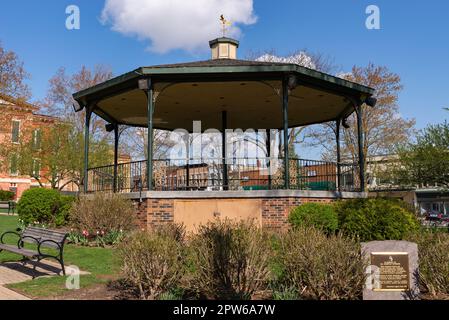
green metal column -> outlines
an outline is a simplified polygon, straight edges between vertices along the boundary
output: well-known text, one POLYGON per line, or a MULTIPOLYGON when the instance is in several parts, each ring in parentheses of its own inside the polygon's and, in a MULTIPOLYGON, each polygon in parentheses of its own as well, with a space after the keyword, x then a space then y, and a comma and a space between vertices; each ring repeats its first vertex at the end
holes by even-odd
POLYGON ((118 124, 114 124, 114 160, 113 179, 113 192, 115 193, 117 192, 118 174, 118 156, 119 136, 119 126, 118 124))
POLYGON ((359 162, 360 185, 361 192, 364 192, 366 188, 365 175, 365 164, 364 145, 363 120, 363 113, 362 106, 360 103, 356 105, 357 122, 358 134, 358 140, 359 162))
POLYGON ((222 156, 223 176, 223 190, 229 190, 228 172, 227 168, 226 159, 227 154, 226 153, 226 143, 227 139, 226 139, 227 119, 227 112, 223 110, 222 115, 222 156))
POLYGON ((148 129, 147 136, 148 143, 147 144, 147 183, 148 191, 153 191, 153 117, 154 111, 153 90, 153 86, 151 78, 148 78, 147 101, 147 107, 148 121, 147 125, 148 129))
POLYGON ((285 181, 284 186, 287 191, 290 187, 290 183, 289 160, 289 135, 288 114, 289 92, 288 85, 288 81, 285 77, 282 84, 283 88, 283 125, 284 159, 284 179, 285 181))
POLYGON ((267 159, 268 177, 268 187, 270 191, 272 187, 271 164, 271 129, 269 129, 266 134, 266 145, 267 159))
POLYGON ((186 142, 185 140, 186 146, 186 186, 187 188, 185 189, 189 190, 190 184, 190 135, 188 132, 186 136, 186 142))
POLYGON ((92 111, 92 107, 88 105, 87 105, 85 109, 86 114, 85 115, 85 126, 84 147, 84 193, 88 193, 88 176, 89 156, 89 150, 90 130, 90 126, 92 111))
POLYGON ((337 189, 340 193, 341 191, 341 148, 340 143, 341 119, 338 119, 336 122, 336 137, 337 165, 337 189))

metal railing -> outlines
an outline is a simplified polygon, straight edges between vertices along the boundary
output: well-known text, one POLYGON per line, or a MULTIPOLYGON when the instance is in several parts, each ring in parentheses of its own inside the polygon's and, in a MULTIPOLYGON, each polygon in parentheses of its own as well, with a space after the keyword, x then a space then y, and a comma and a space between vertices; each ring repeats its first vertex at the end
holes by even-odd
MULTIPOLYGON (((225 165, 222 158, 212 158, 198 160, 174 159, 158 159, 153 161, 153 185, 155 191, 211 191, 234 190, 268 190, 285 189, 284 166, 283 159, 257 158, 227 158, 225 165), (226 166, 226 172, 222 169, 226 166)), ((289 189, 296 190, 337 191, 359 191, 360 189, 357 177, 358 167, 352 164, 300 159, 290 159, 290 174, 289 189)), ((116 192, 137 192, 147 190, 147 169, 146 160, 126 163, 120 163, 117 167, 116 192)), ((88 192, 101 192, 114 191, 114 165, 88 169, 88 192)))

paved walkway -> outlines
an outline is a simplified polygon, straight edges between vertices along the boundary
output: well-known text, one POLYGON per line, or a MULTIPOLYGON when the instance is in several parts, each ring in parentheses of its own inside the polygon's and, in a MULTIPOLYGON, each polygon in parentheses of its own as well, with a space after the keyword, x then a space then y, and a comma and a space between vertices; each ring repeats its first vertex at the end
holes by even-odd
POLYGON ((32 300, 27 297, 16 292, 6 288, 0 285, 0 300, 32 300))
MULTIPOLYGON (((23 282, 40 277, 48 277, 59 276, 61 269, 60 265, 52 261, 47 261, 45 260, 41 262, 37 262, 31 261, 24 264, 20 262, 9 262, 0 264, 0 300, 30 300, 30 299, 4 287, 4 285, 23 282)), ((73 274, 73 270, 66 266, 66 274, 73 274)), ((81 276, 89 273, 80 271, 81 276)))

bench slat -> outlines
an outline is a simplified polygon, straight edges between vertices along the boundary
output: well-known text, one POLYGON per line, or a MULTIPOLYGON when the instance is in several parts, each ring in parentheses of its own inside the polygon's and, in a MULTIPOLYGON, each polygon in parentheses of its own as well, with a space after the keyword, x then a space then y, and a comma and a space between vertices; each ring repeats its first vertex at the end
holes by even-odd
POLYGON ((27 249, 21 249, 17 248, 17 246, 10 245, 0 244, 0 250, 3 250, 18 254, 30 258, 34 258, 38 256, 39 255, 37 251, 35 251, 27 249))
POLYGON ((62 232, 34 227, 28 227, 23 231, 22 236, 25 237, 22 242, 33 244, 37 244, 32 237, 43 243, 41 246, 55 249, 59 249, 58 244, 62 246, 64 239, 65 241, 66 234, 62 232), (57 243, 49 242, 44 242, 44 240, 51 240, 57 243), (31 236, 32 238, 26 238, 31 236))

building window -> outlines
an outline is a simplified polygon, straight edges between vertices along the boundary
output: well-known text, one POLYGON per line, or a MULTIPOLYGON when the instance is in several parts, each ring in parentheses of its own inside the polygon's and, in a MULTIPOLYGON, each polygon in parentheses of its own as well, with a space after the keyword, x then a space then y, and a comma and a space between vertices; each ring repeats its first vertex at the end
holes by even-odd
POLYGON ((308 170, 307 174, 309 178, 310 177, 316 177, 317 175, 317 174, 316 170, 308 170))
POLYGON ((16 154, 12 154, 10 157, 10 173, 13 177, 14 176, 18 175, 18 158, 16 154))
POLYGON ((12 123, 12 136, 11 141, 14 143, 19 143, 20 129, 20 121, 16 120, 13 120, 12 123))
POLYGON ((38 178, 40 177, 41 164, 39 159, 33 159, 32 170, 32 176, 38 178))
POLYGON ((33 132, 32 143, 33 149, 36 150, 40 150, 41 148, 41 138, 42 134, 40 129, 35 129, 33 132))

